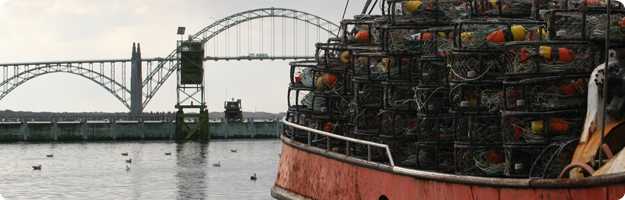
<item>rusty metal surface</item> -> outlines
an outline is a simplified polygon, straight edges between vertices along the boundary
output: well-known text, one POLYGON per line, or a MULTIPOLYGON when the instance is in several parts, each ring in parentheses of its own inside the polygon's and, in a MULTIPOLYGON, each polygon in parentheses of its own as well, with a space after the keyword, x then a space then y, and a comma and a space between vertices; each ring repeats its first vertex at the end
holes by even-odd
POLYGON ((338 161, 354 167, 358 167, 372 169, 381 173, 390 173, 397 176, 408 176, 416 179, 420 181, 429 181, 456 184, 462 184, 470 186, 478 186, 500 188, 507 188, 526 189, 530 190, 537 189, 544 189, 548 190, 562 188, 571 188, 572 191, 577 190, 582 191, 582 189, 606 188, 610 187, 621 188, 625 186, 625 174, 608 175, 581 179, 525 179, 503 178, 490 178, 469 176, 465 176, 424 171, 407 169, 398 167, 392 168, 386 165, 364 161, 336 153, 305 146, 289 139, 283 137, 282 139, 286 148, 287 146, 313 154, 338 161))

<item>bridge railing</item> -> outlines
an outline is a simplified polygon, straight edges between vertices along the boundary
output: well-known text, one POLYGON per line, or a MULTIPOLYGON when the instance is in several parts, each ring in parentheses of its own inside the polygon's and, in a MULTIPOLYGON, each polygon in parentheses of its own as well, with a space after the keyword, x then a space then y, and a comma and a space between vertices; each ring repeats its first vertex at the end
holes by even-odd
MULTIPOLYGON (((392 167, 395 167, 395 165, 390 149, 388 145, 359 139, 347 137, 340 135, 315 129, 297 124, 290 122, 284 117, 281 122, 287 127, 284 128, 290 128, 302 131, 306 134, 306 145, 313 147, 313 136, 325 136, 326 138, 325 151, 332 151, 330 138, 341 141, 345 142, 345 150, 344 155, 348 156, 352 156, 350 144, 358 144, 366 146, 367 152, 367 161, 372 161, 372 148, 378 148, 383 149, 385 153, 388 160, 388 164, 392 167)), ((300 134, 301 132, 297 131, 293 131, 293 134, 300 134)), ((339 152, 333 151, 334 153, 341 153, 339 152)))

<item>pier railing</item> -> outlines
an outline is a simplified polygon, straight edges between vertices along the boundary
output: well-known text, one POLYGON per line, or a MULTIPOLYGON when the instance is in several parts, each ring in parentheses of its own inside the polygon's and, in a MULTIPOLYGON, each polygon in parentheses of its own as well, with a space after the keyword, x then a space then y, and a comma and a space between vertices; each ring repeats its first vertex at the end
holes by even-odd
POLYGON ((386 155, 390 166, 395 168, 395 165, 390 149, 388 145, 354 138, 347 137, 340 135, 315 129, 297 124, 288 121, 283 117, 282 122, 285 126, 306 132, 307 140, 306 144, 309 146, 313 146, 313 136, 317 135, 326 136, 326 151, 331 151, 331 147, 329 138, 345 142, 345 150, 344 154, 347 156, 352 156, 351 152, 350 143, 360 144, 366 146, 367 152, 367 161, 372 161, 372 148, 379 148, 384 149, 386 155))

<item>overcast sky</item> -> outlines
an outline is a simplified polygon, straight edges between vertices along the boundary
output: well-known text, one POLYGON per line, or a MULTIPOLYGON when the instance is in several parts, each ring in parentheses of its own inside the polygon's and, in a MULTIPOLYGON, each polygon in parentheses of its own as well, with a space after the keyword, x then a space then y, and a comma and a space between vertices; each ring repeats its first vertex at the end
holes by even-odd
MULTIPOLYGON (((194 33, 216 20, 237 12, 263 7, 276 7, 289 8, 309 12, 338 23, 343 10, 345 0, 0 0, 0 63, 119 58, 130 58, 132 42, 141 42, 143 57, 164 57, 175 48, 176 37, 175 32, 177 26, 187 26, 187 33, 194 33)), ((288 82, 288 62, 210 62, 206 63, 207 99, 210 111, 222 111, 226 95, 243 99, 244 110, 251 111, 283 112, 286 108, 286 90, 288 82)), ((31 111, 77 112, 101 111, 110 112, 126 112, 127 110, 118 100, 98 85, 86 79, 70 74, 56 73, 42 76, 29 81, 15 90, 0 102, 0 109, 31 111)), ((145 111, 172 111, 175 103, 175 79, 174 76, 162 87, 145 111)), ((362 7, 363 1, 353 1, 348 12, 348 16, 356 14, 362 7)))

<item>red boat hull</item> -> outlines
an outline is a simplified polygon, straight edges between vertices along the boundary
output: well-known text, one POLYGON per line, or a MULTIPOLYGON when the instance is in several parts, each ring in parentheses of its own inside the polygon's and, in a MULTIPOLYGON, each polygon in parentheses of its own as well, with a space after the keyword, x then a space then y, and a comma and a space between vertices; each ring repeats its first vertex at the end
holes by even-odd
POLYGON ((434 178, 425 178, 414 175, 399 173, 382 166, 377 167, 357 164, 347 156, 321 151, 283 138, 283 145, 276 182, 271 195, 279 199, 317 199, 374 200, 387 198, 391 200, 406 199, 446 200, 459 199, 489 200, 493 199, 510 200, 547 199, 551 200, 562 199, 621 199, 625 193, 625 182, 622 175, 608 178, 581 180, 559 179, 545 179, 541 180, 485 178, 449 175, 440 175, 446 177, 436 178, 436 173, 424 172, 434 178), (472 181, 470 179, 484 179, 472 181))

